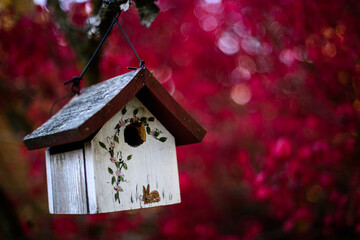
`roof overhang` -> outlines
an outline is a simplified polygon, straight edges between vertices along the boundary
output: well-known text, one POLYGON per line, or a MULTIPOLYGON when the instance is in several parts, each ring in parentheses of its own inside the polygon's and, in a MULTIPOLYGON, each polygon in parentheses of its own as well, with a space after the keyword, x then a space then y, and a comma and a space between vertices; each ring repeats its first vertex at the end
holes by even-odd
POLYGON ((26 136, 23 141, 27 148, 31 150, 47 147, 57 146, 70 143, 82 141, 88 138, 97 131, 132 99, 136 96, 149 110, 166 128, 175 138, 177 146, 201 142, 206 132, 177 102, 155 78, 151 72, 146 68, 142 68, 119 76, 89 87, 82 90, 80 94, 76 96, 56 114, 32 133, 26 136), (114 87, 118 88, 111 91, 108 88, 114 87), (101 106, 97 110, 96 107, 99 102, 101 106), (97 95, 97 89, 102 89, 97 95), (71 122, 76 120, 78 124, 71 122), (70 127, 66 127, 67 122, 70 127), (118 81, 122 81, 117 85, 118 81), (58 130, 56 126, 60 126, 58 130))

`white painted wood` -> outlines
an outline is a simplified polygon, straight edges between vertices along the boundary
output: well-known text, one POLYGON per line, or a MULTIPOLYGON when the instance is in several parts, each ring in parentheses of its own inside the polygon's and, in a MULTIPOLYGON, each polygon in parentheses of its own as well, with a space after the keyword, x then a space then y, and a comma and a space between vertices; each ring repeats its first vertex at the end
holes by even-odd
POLYGON ((89 213, 93 214, 98 212, 96 198, 95 184, 94 165, 92 151, 91 146, 91 142, 85 142, 84 145, 85 166, 87 185, 87 193, 89 208, 89 213))
POLYGON ((84 168, 83 149, 80 149, 67 152, 50 155, 50 172, 52 191, 53 213, 58 214, 84 214, 88 212, 87 207, 85 176, 84 168))
POLYGON ((154 122, 149 122, 151 129, 159 129, 162 133, 160 137, 167 137, 166 142, 160 142, 150 135, 146 134, 146 141, 141 145, 137 147, 132 147, 125 143, 123 134, 125 127, 121 127, 119 141, 116 145, 114 150, 115 154, 121 151, 122 157, 128 166, 128 170, 122 170, 125 181, 119 185, 123 188, 123 192, 119 192, 119 201, 115 201, 114 195, 116 192, 111 181, 112 174, 108 173, 108 168, 111 168, 115 174, 116 168, 115 164, 110 161, 110 155, 108 151, 100 146, 99 141, 104 142, 108 148, 108 137, 113 136, 115 131, 114 128, 118 122, 133 117, 133 109, 138 109, 137 117, 154 117, 136 97, 126 105, 127 113, 123 116, 121 112, 115 114, 113 118, 106 123, 91 142, 92 146, 93 165, 95 180, 95 186, 97 207, 98 213, 126 210, 174 204, 180 202, 180 194, 178 172, 176 155, 175 140, 168 130, 156 119, 154 122), (143 194, 143 186, 147 187, 148 183, 150 186, 150 192, 157 190, 160 196, 160 201, 147 204, 142 200, 143 194), (128 161, 126 160, 128 155, 132 155, 132 159, 128 161))
POLYGON ((53 200, 52 183, 52 179, 50 159, 50 152, 48 148, 46 151, 45 157, 46 155, 46 167, 47 185, 48 199, 49 211, 52 215, 54 212, 53 200))

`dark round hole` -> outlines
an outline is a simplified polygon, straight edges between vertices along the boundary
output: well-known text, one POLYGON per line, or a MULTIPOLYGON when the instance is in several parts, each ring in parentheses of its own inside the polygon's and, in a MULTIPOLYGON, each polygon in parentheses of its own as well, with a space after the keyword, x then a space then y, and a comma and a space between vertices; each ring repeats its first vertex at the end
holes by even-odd
POLYGON ((127 126, 126 127, 124 131, 124 138, 126 143, 133 147, 136 147, 140 145, 145 142, 146 138, 144 124, 139 122, 136 122, 132 123, 127 126))

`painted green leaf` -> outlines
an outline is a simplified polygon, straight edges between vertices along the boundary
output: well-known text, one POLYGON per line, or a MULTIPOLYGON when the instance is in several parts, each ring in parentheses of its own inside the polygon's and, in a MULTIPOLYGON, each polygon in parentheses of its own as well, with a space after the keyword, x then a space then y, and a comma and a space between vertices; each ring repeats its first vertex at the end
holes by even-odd
POLYGON ((110 153, 111 157, 114 157, 114 150, 112 149, 111 148, 110 153))
POLYGON ((133 123, 134 121, 132 117, 130 120, 130 123, 133 123))
POLYGON ((154 135, 156 137, 157 137, 161 134, 159 132, 155 132, 154 135))
POLYGON ((126 107, 126 105, 121 111, 122 115, 123 115, 127 112, 126 107))
POLYGON ((146 131, 149 135, 151 130, 149 126, 146 127, 146 131))
POLYGON ((147 118, 145 117, 141 117, 140 120, 141 122, 145 122, 147 118))
POLYGON ((150 117, 149 116, 148 121, 153 122, 155 120, 154 117, 150 117))
POLYGON ((117 135, 114 135, 114 141, 118 143, 119 143, 119 139, 117 135))
POLYGON ((102 148, 107 149, 105 144, 103 142, 99 141, 99 144, 102 148))
POLYGON ((115 162, 117 168, 119 169, 120 167, 120 162, 115 162))
POLYGON ((126 171, 128 168, 127 164, 125 163, 123 163, 123 166, 126 171))
POLYGON ((111 174, 113 174, 113 170, 112 169, 108 167, 108 172, 111 174))
POLYGON ((114 184, 116 180, 115 176, 113 176, 112 179, 112 186, 114 184))
POLYGON ((123 176, 120 175, 119 178, 121 182, 124 182, 124 180, 123 176))
POLYGON ((127 160, 131 160, 132 159, 132 155, 128 155, 127 158, 127 160))
POLYGON ((138 109, 136 109, 133 111, 133 115, 136 115, 138 113, 138 109))
POLYGON ((159 141, 164 142, 168 139, 165 137, 160 137, 162 138, 158 139, 159 141))
POLYGON ((113 196, 115 196, 115 200, 116 202, 119 198, 119 193, 118 192, 113 196))
POLYGON ((117 124, 114 129, 120 129, 120 125, 118 124, 117 124))

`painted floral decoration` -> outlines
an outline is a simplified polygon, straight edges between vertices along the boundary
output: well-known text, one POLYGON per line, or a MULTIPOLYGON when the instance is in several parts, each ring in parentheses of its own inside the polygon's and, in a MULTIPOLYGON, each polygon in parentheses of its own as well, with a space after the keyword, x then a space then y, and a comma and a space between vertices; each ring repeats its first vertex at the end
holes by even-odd
POLYGON ((137 116, 139 110, 137 109, 133 110, 133 117, 125 119, 123 118, 127 111, 125 106, 121 111, 122 116, 114 128, 114 134, 106 138, 106 143, 99 141, 99 145, 106 150, 107 150, 110 156, 109 161, 115 165, 115 170, 108 166, 108 171, 111 176, 111 183, 115 192, 114 196, 115 200, 120 203, 119 192, 124 191, 121 185, 122 182, 126 182, 124 171, 128 169, 127 161, 131 160, 133 155, 131 154, 126 157, 126 160, 123 159, 122 152, 115 150, 117 144, 119 144, 119 140, 121 129, 123 129, 124 135, 124 139, 126 143, 133 147, 137 147, 146 141, 146 133, 161 142, 165 142, 168 139, 165 137, 161 137, 162 132, 156 128, 151 128, 149 123, 154 122, 155 118, 153 117, 141 117, 137 116))

